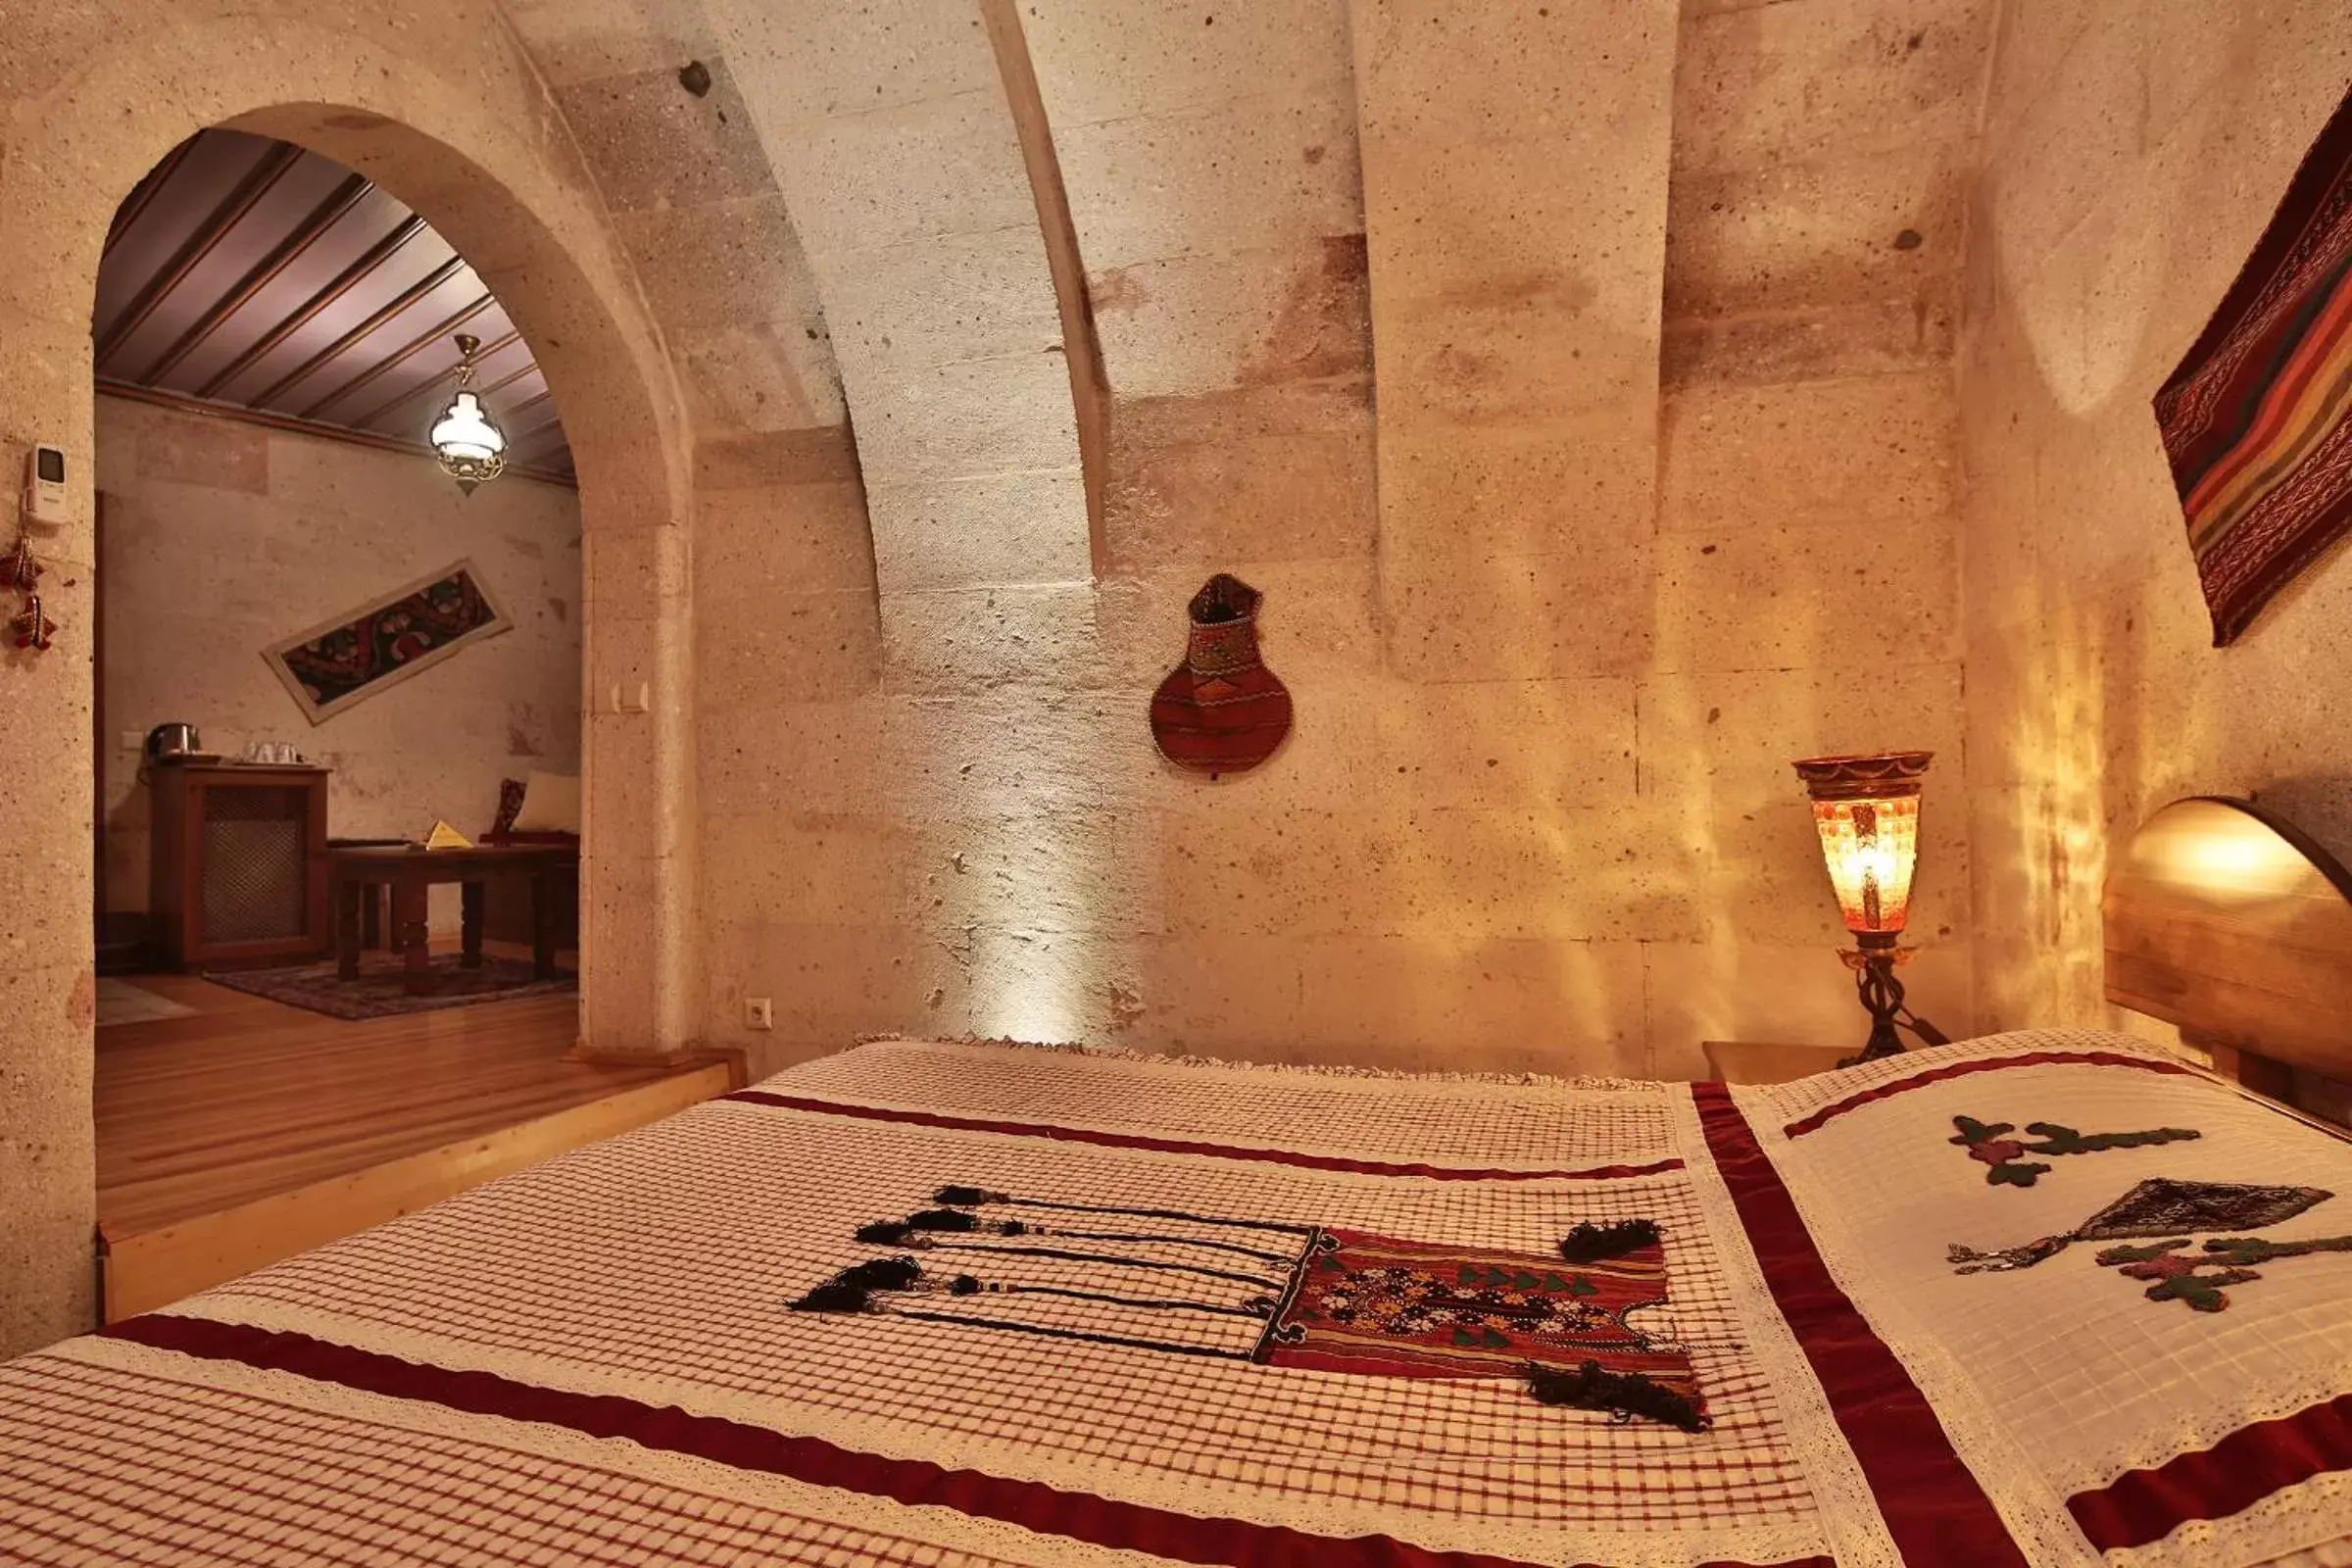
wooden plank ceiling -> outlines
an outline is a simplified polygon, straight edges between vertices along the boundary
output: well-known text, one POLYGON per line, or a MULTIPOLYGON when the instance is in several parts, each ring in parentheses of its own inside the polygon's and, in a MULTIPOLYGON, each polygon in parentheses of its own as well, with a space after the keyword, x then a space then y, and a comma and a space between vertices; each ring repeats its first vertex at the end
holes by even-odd
POLYGON ((425 433, 448 400, 460 330, 482 340, 475 386, 509 439, 510 470, 571 484, 572 459, 543 377, 504 309, 437 232, 389 194, 341 165, 291 144, 211 128, 176 147, 123 202, 108 237, 92 315, 98 390, 182 406, 198 405, 293 428, 426 453, 425 433))

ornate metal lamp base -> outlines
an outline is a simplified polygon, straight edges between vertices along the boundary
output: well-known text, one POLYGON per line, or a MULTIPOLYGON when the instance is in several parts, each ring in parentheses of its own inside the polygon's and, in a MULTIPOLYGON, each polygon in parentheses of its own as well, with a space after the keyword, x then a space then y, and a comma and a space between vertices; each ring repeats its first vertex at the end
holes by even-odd
POLYGON ((1934 1046, 1949 1045, 1949 1040, 1930 1022, 1909 1011, 1904 1003, 1904 989, 1893 970, 1910 960, 1914 951, 1894 946, 1890 938, 1886 946, 1864 947, 1840 952, 1841 960, 1856 973, 1857 994, 1872 1019, 1872 1030, 1863 1051, 1838 1062, 1838 1066, 1845 1067, 1905 1052, 1898 1028, 1908 1028, 1923 1044, 1934 1046))

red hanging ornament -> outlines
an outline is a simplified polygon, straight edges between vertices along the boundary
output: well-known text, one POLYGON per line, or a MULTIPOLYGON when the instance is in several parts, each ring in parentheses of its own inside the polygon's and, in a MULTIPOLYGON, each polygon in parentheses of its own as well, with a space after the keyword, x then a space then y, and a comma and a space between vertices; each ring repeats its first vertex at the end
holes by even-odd
POLYGON ((35 590, 38 578, 45 570, 30 553, 28 541, 21 534, 5 564, 0 571, 5 573, 8 588, 29 593, 35 590))
POLYGON ((1161 754, 1181 766, 1211 774, 1252 768, 1279 748, 1292 724, 1292 701, 1285 685, 1260 661, 1256 617, 1262 595, 1233 576, 1219 572, 1189 603, 1190 632, 1186 662, 1160 682, 1151 705, 1151 723, 1161 754))
POLYGON ((24 607, 9 623, 15 648, 46 651, 51 645, 57 625, 44 614, 38 593, 26 593, 24 607))
POLYGON ((4 578, 6 587, 24 595, 23 609, 8 622, 14 647, 36 652, 48 650, 58 626, 45 615, 36 583, 45 570, 31 554, 27 539, 21 533, 12 552, 0 565, 0 578, 4 578))

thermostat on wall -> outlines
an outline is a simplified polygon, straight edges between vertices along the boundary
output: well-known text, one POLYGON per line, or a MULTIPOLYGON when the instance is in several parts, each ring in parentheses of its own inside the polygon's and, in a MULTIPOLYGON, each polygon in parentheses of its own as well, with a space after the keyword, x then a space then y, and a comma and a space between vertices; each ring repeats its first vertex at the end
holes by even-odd
POLYGON ((70 520, 66 456, 61 448, 38 444, 28 457, 24 505, 24 518, 27 522, 61 527, 70 520))

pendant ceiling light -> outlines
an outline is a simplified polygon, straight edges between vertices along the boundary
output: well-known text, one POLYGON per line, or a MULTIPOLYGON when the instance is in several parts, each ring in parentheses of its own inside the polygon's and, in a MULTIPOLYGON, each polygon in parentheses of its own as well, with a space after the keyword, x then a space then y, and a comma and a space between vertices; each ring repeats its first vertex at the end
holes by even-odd
POLYGON ((462 357, 455 373, 456 390, 451 402, 431 427, 429 439, 442 468, 456 479, 462 491, 469 494, 478 484, 496 478, 504 469, 507 439, 470 387, 474 376, 474 357, 479 348, 479 339, 462 332, 454 337, 462 357))

